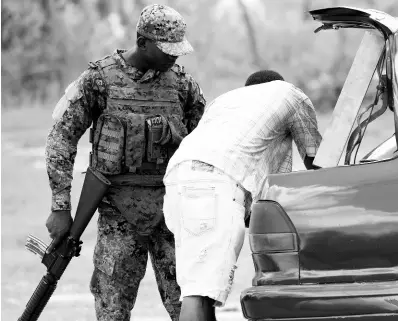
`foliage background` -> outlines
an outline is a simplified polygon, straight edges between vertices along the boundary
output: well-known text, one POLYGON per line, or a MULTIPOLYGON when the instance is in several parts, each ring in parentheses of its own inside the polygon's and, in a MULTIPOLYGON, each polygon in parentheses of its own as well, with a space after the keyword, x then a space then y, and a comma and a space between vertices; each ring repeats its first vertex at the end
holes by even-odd
MULTIPOLYGON (((249 74, 259 69, 269 68, 279 71, 286 79, 302 88, 310 97, 319 111, 327 111, 333 107, 361 38, 362 31, 351 30, 340 32, 327 31, 316 34, 312 31, 320 25, 308 15, 307 10, 330 6, 347 5, 382 10, 398 16, 398 6, 394 0, 245 0, 158 0, 157 3, 167 4, 177 9, 186 19, 188 26, 188 37, 196 52, 179 60, 199 82, 208 100, 226 91, 242 85, 249 74)), ((110 53, 116 48, 129 48, 135 44, 135 25, 143 6, 154 2, 142 0, 3 0, 1 9, 2 27, 2 107, 7 108, 36 103, 54 105, 67 85, 85 69, 88 61, 98 59, 110 53)))

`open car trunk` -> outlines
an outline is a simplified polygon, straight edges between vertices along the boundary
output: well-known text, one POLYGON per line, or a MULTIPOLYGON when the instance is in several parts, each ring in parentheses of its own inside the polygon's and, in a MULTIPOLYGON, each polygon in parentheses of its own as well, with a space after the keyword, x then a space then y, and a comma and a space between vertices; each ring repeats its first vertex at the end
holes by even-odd
MULTIPOLYGON (((398 89, 397 70, 397 42, 398 20, 385 13, 369 9, 361 9, 349 7, 335 7, 310 11, 313 18, 323 24, 314 31, 345 28, 352 28, 369 30, 365 34, 357 53, 335 107, 331 122, 323 135, 323 139, 315 159, 314 163, 321 167, 330 167, 338 165, 343 153, 361 107, 362 103, 378 64, 383 62, 385 71, 385 89, 388 94, 385 98, 386 104, 393 111, 397 102, 398 89)), ((398 112, 395 108, 395 131, 398 132, 398 112)), ((398 146, 398 135, 395 140, 398 146)))
MULTIPOLYGON (((309 283, 335 283, 398 280, 398 159, 395 153, 397 144, 393 141, 390 160, 354 166, 328 168, 316 171, 274 175, 269 176, 269 189, 266 198, 280 204, 295 228, 298 238, 300 284, 309 283)), ((398 29, 398 20, 382 12, 346 7, 338 7, 309 11, 314 19, 322 23, 322 29, 355 28, 370 29, 382 36, 386 45, 398 29)), ((374 57, 361 93, 363 97, 371 80, 380 55, 389 54, 387 46, 378 44, 372 51, 380 50, 374 57)), ((336 109, 333 116, 339 121, 353 109, 359 110, 362 101, 357 101, 357 106, 341 106, 344 111, 341 115, 336 109)), ((391 88, 387 88, 391 98, 390 107, 394 106, 392 85, 394 72, 389 75, 391 88)), ((341 140, 342 147, 347 141, 338 136, 334 127, 330 135, 335 140, 341 140)), ((355 87, 358 81, 345 82, 345 87, 355 87)), ((362 52, 358 51, 357 55, 366 55, 367 44, 362 52)), ((327 142, 321 141, 325 149, 331 149, 327 142)), ((355 71, 358 75, 361 71, 360 64, 355 71)), ((353 91, 346 95, 351 97, 357 93, 353 91)), ((386 64, 392 63, 386 60, 386 64)), ((318 153, 323 151, 321 147, 318 153)))
POLYGON ((322 23, 322 26, 316 30, 316 32, 322 29, 354 28, 371 29, 376 29, 380 31, 386 39, 398 30, 398 24, 397 20, 386 13, 371 9, 363 9, 351 7, 334 7, 330 8, 327 8, 309 11, 314 19, 322 23))
POLYGON ((266 184, 266 198, 253 204, 249 233, 249 239, 256 273, 253 279, 253 286, 242 293, 241 299, 243 314, 251 320, 334 320, 395 320, 398 316, 398 157, 396 149, 398 145, 398 120, 397 116, 398 100, 396 43, 398 20, 382 12, 348 7, 338 7, 309 11, 314 19, 323 24, 318 30, 348 28, 360 28, 366 31, 334 111, 332 120, 326 132, 314 163, 324 168, 318 170, 269 175, 266 184), (350 166, 337 166, 349 138, 375 70, 379 70, 382 61, 386 71, 387 106, 395 119, 395 133, 386 141, 368 153, 361 164, 350 166))

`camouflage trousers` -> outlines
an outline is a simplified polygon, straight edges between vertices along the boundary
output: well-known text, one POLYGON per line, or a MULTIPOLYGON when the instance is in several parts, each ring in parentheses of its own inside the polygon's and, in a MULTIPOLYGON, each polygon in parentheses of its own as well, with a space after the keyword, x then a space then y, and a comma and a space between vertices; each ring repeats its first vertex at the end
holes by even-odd
POLYGON ((112 188, 100 205, 99 210, 97 243, 94 252, 94 270, 90 285, 90 289, 95 299, 95 308, 98 321, 129 321, 131 313, 135 303, 140 282, 144 277, 149 253, 162 301, 172 320, 178 320, 181 306, 180 297, 180 289, 176 280, 175 257, 174 236, 166 227, 162 211, 164 188, 160 187, 131 187, 112 188))

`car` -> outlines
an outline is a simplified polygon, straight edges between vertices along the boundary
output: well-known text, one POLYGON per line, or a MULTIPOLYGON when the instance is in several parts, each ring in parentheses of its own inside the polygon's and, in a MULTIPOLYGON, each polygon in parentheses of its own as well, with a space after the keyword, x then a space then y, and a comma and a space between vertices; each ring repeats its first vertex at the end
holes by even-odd
POLYGON ((354 28, 364 29, 363 37, 325 132, 314 162, 321 169, 268 175, 263 196, 252 207, 249 228, 249 240, 255 271, 251 286, 242 292, 240 300, 244 318, 251 320, 307 321, 345 320, 398 320, 398 76, 398 19, 386 13, 374 10, 349 7, 332 7, 308 12, 322 25, 316 31, 331 29, 354 28), (370 151, 361 159, 357 159, 356 151, 366 135, 367 125, 381 115, 392 120, 391 137, 370 151), (363 106, 366 93, 376 88, 375 100, 370 106, 363 106))

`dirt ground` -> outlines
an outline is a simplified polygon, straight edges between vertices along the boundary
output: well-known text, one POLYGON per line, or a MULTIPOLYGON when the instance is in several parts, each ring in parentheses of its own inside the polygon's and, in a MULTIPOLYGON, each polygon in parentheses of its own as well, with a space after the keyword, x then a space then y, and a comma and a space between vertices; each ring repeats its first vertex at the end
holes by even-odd
MULTIPOLYGON (((2 112, 2 135, 1 224, 1 320, 17 320, 38 283, 45 272, 44 266, 40 263, 40 259, 24 249, 26 237, 30 233, 48 242, 49 238, 44 223, 49 213, 51 196, 44 161, 44 146, 46 135, 51 125, 51 109, 31 108, 2 112)), ((96 235, 96 214, 82 237, 83 245, 81 256, 73 260, 59 283, 58 287, 40 319, 42 321, 86 321, 95 319, 92 296, 89 292, 88 285, 93 268, 92 256, 96 235)), ((233 290, 225 308, 217 310, 218 320, 244 320, 240 309, 239 297, 242 290, 250 286, 254 271, 247 238, 239 260, 233 290)), ((132 314, 132 320, 169 320, 163 307, 156 287, 153 269, 149 266, 145 277, 141 284, 137 301, 132 314)), ((81 141, 76 161, 72 193, 73 198, 72 205, 76 207, 83 179, 82 171, 88 166, 87 156, 89 149, 88 138, 86 134, 81 141)), ((364 152, 374 146, 393 133, 384 126, 374 126, 374 129, 369 129, 370 139, 365 145, 364 152)), ((319 120, 322 133, 329 117, 321 117, 319 120)), ((299 161, 295 150, 295 168, 303 168, 299 161)))

